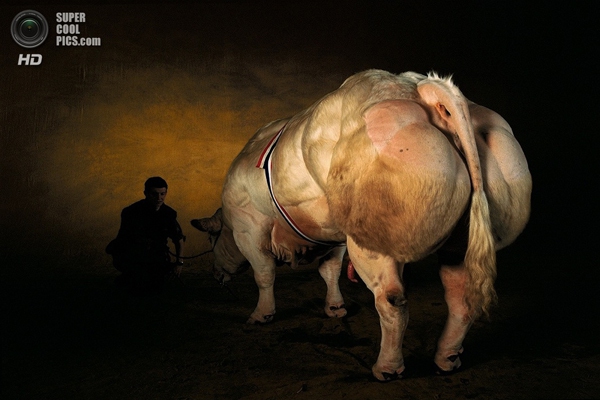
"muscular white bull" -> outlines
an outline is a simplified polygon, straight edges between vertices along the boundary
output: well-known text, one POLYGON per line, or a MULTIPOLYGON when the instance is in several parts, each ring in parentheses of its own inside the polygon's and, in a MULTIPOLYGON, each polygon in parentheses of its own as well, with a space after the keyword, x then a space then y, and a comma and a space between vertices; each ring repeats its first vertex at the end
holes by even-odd
POLYGON ((531 178, 524 155, 509 126, 497 113, 468 101, 449 78, 441 78, 434 74, 425 76, 411 72, 395 75, 381 70, 369 70, 350 77, 338 89, 291 118, 270 123, 255 134, 231 165, 222 191, 222 208, 213 217, 192 221, 193 225, 215 235, 215 278, 226 282, 249 260, 259 289, 259 301, 248 322, 269 322, 275 313, 274 286, 276 261, 283 261, 294 265, 320 258, 319 272, 327 284, 325 313, 332 317, 343 317, 346 312, 338 284, 345 247, 358 274, 373 293, 382 331, 380 354, 371 371, 378 380, 391 380, 403 372, 402 341, 408 321, 408 309, 402 277, 403 266, 438 251, 441 266, 440 273, 449 313, 446 325, 439 340, 434 362, 442 371, 450 371, 459 367, 463 340, 473 320, 488 311, 495 298, 494 282, 496 274, 495 251, 511 243, 525 227, 530 211, 531 178))

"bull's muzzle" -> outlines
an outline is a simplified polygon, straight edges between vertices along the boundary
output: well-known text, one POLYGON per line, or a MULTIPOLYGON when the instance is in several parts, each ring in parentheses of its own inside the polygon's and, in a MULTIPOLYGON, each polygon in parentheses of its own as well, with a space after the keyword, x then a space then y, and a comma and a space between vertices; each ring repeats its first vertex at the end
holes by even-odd
POLYGON ((215 279, 222 285, 232 280, 232 275, 226 271, 221 268, 214 266, 213 267, 212 272, 215 279))

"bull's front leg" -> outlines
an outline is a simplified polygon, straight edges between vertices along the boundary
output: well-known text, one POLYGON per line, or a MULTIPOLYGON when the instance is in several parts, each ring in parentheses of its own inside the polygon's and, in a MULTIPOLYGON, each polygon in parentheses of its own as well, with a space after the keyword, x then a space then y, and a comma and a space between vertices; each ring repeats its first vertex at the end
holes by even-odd
POLYGON ((462 343, 472 323, 472 319, 464 299, 466 279, 466 273, 464 264, 453 266, 441 265, 440 275, 445 291, 445 299, 448 309, 448 317, 443 331, 438 343, 434 361, 441 372, 450 372, 461 366, 461 361, 459 356, 463 351, 462 343))
POLYGON ((375 305, 379 315, 382 334, 379 356, 372 368, 373 375, 380 381, 388 381, 400 377, 405 368, 402 353, 402 346, 403 338, 408 322, 408 307, 401 278, 403 266, 390 257, 361 248, 348 236, 347 244, 349 255, 354 265, 356 271, 369 289, 373 292, 375 299, 375 305))
POLYGON ((263 323, 271 322, 275 314, 275 300, 274 293, 275 271, 275 260, 261 250, 260 243, 260 239, 265 235, 257 229, 256 231, 234 232, 235 242, 242 253, 250 263, 254 273, 254 278, 258 288, 259 296, 257 306, 247 321, 248 324, 263 323))
POLYGON ((275 275, 275 264, 274 259, 268 258, 259 262, 251 263, 253 268, 255 281, 258 287, 259 295, 257 306, 247 321, 248 324, 263 323, 271 322, 276 312, 275 307, 274 289, 275 275))
POLYGON ((319 273, 324 280, 327 286, 327 292, 325 302, 325 313, 330 317, 336 317, 340 318, 345 316, 347 312, 342 294, 339 287, 339 278, 341 273, 343 257, 346 250, 346 246, 340 246, 333 249, 323 260, 319 267, 319 273))

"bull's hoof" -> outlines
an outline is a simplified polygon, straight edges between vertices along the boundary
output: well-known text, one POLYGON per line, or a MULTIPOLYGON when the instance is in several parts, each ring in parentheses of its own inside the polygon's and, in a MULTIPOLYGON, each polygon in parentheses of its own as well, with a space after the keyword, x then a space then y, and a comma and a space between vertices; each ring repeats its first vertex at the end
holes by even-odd
POLYGON ((246 324, 254 325, 257 324, 257 325, 266 324, 272 321, 274 317, 274 314, 270 314, 262 316, 262 318, 259 318, 252 316, 247 320, 246 324))
POLYGON ((330 317, 335 318, 341 318, 347 315, 347 311, 344 304, 343 304, 339 306, 331 306, 325 309, 326 314, 330 317))
POLYGON ((385 379, 385 380, 381 382, 387 382, 391 381, 396 380, 402 377, 402 375, 398 375, 400 374, 393 372, 395 373, 384 373, 382 374, 385 379))
POLYGON ((402 374, 405 369, 404 364, 393 372, 383 371, 376 368, 375 364, 372 369, 372 374, 378 381, 383 383, 397 380, 403 378, 402 374))
POLYGON ((458 362, 458 364, 450 369, 443 369, 438 365, 434 362, 433 365, 434 371, 436 375, 444 376, 451 375, 458 371, 459 370, 461 365, 462 365, 459 358, 457 358, 458 362))
POLYGON ((380 377, 376 376, 374 376, 378 383, 386 383, 398 380, 403 378, 402 374, 400 374, 396 372, 390 373, 386 372, 382 372, 380 377))
POLYGON ((434 363, 433 366, 435 375, 442 376, 447 376, 452 375, 457 372, 460 368, 458 367, 451 370, 444 370, 442 369, 434 363))
POLYGON ((455 373, 461 367, 462 363, 460 357, 464 350, 461 346, 457 354, 452 354, 445 357, 438 353, 434 360, 434 370, 436 375, 449 375, 455 373))

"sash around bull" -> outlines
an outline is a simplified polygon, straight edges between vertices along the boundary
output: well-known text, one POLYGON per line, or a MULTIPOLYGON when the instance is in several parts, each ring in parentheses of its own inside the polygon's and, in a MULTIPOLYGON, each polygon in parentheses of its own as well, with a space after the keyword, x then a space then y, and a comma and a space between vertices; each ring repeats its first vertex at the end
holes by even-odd
POLYGON ((526 159, 508 123, 498 114, 466 99, 450 78, 431 73, 426 76, 412 72, 394 74, 380 70, 368 70, 349 77, 339 88, 291 118, 274 121, 259 129, 233 161, 223 186, 221 207, 212 217, 193 220, 191 225, 210 233, 215 255, 213 274, 222 284, 250 263, 259 292, 258 303, 247 323, 265 323, 271 321, 275 313, 274 284, 276 263, 285 262, 295 266, 318 259, 318 271, 326 283, 325 313, 331 317, 345 317, 346 311, 338 283, 346 250, 350 259, 348 273, 356 272, 372 292, 380 319, 381 335, 380 352, 371 372, 380 382, 397 378, 405 368, 401 348, 409 314, 402 276, 404 265, 437 252, 448 311, 447 321, 438 341, 434 361, 440 371, 448 372, 460 367, 463 340, 475 318, 488 313, 495 300, 496 251, 512 243, 523 230, 529 218, 532 182, 526 159))

